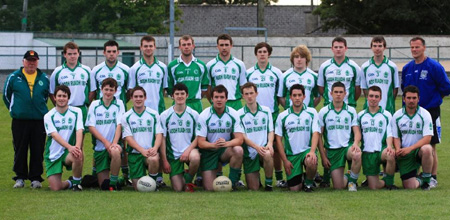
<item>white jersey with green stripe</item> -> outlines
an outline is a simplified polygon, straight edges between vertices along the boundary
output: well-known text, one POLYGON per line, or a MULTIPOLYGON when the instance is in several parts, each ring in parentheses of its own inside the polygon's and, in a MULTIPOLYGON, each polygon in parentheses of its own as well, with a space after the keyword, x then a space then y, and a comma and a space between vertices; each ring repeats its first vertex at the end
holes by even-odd
POLYGON ((269 63, 266 67, 264 71, 259 68, 257 64, 251 68, 247 70, 246 75, 247 81, 254 83, 257 87, 258 91, 257 102, 262 105, 270 108, 272 114, 279 111, 278 105, 278 101, 277 97, 278 91, 281 85, 282 73, 279 69, 273 66, 269 63))
POLYGON ((433 129, 432 119, 430 113, 425 109, 421 107, 418 107, 414 115, 410 116, 406 113, 406 109, 404 108, 397 110, 393 116, 391 120, 393 137, 396 138, 400 138, 401 142, 401 147, 404 148, 412 146, 425 136, 434 136, 433 129))
POLYGON ((358 113, 358 124, 361 130, 362 138, 362 143, 361 147, 364 152, 380 152, 387 147, 386 139, 389 137, 392 137, 392 131, 390 123, 393 116, 387 111, 380 107, 378 111, 372 115, 368 108, 358 113))
POLYGON ((246 83, 246 71, 245 64, 240 60, 232 56, 231 55, 229 60, 225 62, 217 55, 214 59, 208 62, 206 66, 209 74, 210 74, 209 78, 211 79, 211 87, 213 88, 218 85, 224 85, 228 92, 228 100, 236 100, 241 99, 242 96, 240 91, 240 87, 246 83))
MULTIPOLYGON (((154 146, 156 134, 163 133, 160 123, 160 117, 158 112, 148 107, 146 107, 144 111, 139 114, 132 108, 123 115, 121 119, 122 131, 122 137, 124 138, 130 136, 132 136, 139 146, 145 149, 152 148, 154 146)), ((137 150, 133 149, 132 148, 131 153, 139 153, 137 150)))
POLYGON ((51 75, 50 80, 50 94, 54 94, 56 87, 60 85, 65 85, 69 87, 71 94, 69 101, 69 106, 83 106, 88 104, 88 96, 90 91, 94 91, 96 90, 90 87, 90 77, 91 69, 88 67, 78 62, 74 69, 69 68, 65 62, 63 65, 56 68, 51 75))
POLYGON ((180 57, 170 63, 168 67, 168 93, 172 95, 174 85, 181 82, 185 84, 188 88, 189 94, 188 101, 197 100, 201 100, 201 92, 207 90, 210 84, 210 80, 208 74, 206 66, 202 61, 197 59, 198 58, 192 57, 191 63, 185 63, 180 57))
POLYGON ((286 101, 285 109, 292 105, 290 98, 290 89, 293 85, 298 84, 305 86, 305 98, 303 103, 309 107, 314 107, 314 99, 319 96, 317 83, 318 81, 318 74, 308 68, 304 71, 300 73, 294 70, 294 68, 291 68, 283 73, 283 77, 280 89, 279 88, 278 95, 280 97, 285 97, 286 101))
POLYGON ((71 145, 76 145, 76 131, 84 129, 83 122, 82 113, 80 109, 76 107, 69 106, 67 110, 62 114, 56 110, 56 108, 51 109, 48 113, 44 115, 44 121, 46 133, 49 137, 47 138, 45 152, 45 158, 52 162, 58 159, 63 155, 66 148, 53 139, 51 135, 52 133, 56 132, 67 142, 71 145))
POLYGON ((319 112, 319 123, 320 127, 324 129, 323 131, 324 143, 325 148, 330 149, 336 149, 349 146, 353 144, 353 133, 352 126, 358 126, 357 118, 357 114, 355 109, 345 103, 342 108, 339 112, 335 110, 332 102, 330 104, 322 108, 319 112))
POLYGON ((196 111, 191 108, 187 106, 183 113, 179 114, 174 111, 174 105, 166 110, 161 114, 161 125, 163 133, 166 139, 166 150, 168 158, 174 160, 178 160, 180 157, 191 144, 194 139, 195 139, 196 135, 195 131, 197 122, 199 115, 196 111))
POLYGON ((304 104, 299 114, 294 112, 293 108, 291 107, 281 113, 278 117, 276 121, 275 128, 275 134, 283 138, 284 140, 284 149, 287 156, 297 155, 310 149, 311 147, 312 135, 316 132, 320 133, 320 129, 318 119, 319 117, 316 110, 313 108, 307 107, 304 104))
MULTIPOLYGON (((265 147, 268 142, 268 133, 274 131, 273 121, 272 116, 272 112, 270 108, 258 104, 256 113, 252 113, 246 105, 238 111, 239 117, 240 115, 241 124, 243 128, 245 133, 249 139, 259 146, 265 147)), ((247 147, 244 149, 245 155, 253 159, 255 158, 258 153, 255 149, 245 144, 243 145, 247 147)))
POLYGON ((128 78, 129 72, 129 67, 118 60, 115 65, 111 68, 104 62, 101 63, 93 68, 90 75, 91 81, 91 90, 97 90, 97 100, 104 96, 101 91, 101 86, 104 79, 108 78, 112 78, 116 80, 118 85, 117 91, 114 96, 119 99, 126 103, 126 92, 128 84, 129 76, 128 78))
POLYGON ((212 143, 216 141, 220 138, 224 138, 227 142, 232 139, 233 133, 244 133, 237 111, 230 107, 226 106, 222 115, 218 115, 213 107, 209 107, 203 110, 198 119, 197 129, 196 130, 197 136, 205 137, 208 142, 212 143))
POLYGON ((324 106, 325 106, 332 102, 332 98, 330 92, 333 84, 338 81, 342 82, 346 88, 346 96, 344 102, 351 106, 356 107, 355 93, 355 87, 360 85, 361 70, 359 66, 352 60, 347 57, 346 56, 344 60, 339 66, 333 58, 322 63, 319 69, 318 76, 318 86, 324 87, 324 106))
POLYGON ((381 88, 382 92, 382 98, 379 104, 382 108, 390 112, 391 114, 395 112, 395 101, 393 93, 394 89, 400 87, 399 79, 398 74, 398 69, 395 63, 394 63, 385 57, 381 64, 377 65, 372 57, 371 59, 364 63, 361 67, 362 71, 361 80, 361 89, 367 89, 373 86, 377 86, 381 88))
MULTIPOLYGON (((121 124, 121 117, 125 112, 125 108, 123 102, 119 99, 114 99, 107 108, 104 103, 102 99, 91 102, 89 109, 86 122, 86 127, 95 127, 98 132, 107 140, 112 143, 115 136, 117 126, 121 124)), ((102 151, 106 149, 104 145, 101 141, 92 136, 93 149, 96 151, 102 151)))
POLYGON ((148 65, 143 58, 142 58, 131 67, 129 71, 129 80, 128 89, 131 89, 137 86, 143 87, 146 92, 145 106, 149 107, 154 110, 160 112, 165 109, 164 102, 163 89, 167 87, 167 66, 163 63, 154 57, 154 62, 150 65, 148 65))

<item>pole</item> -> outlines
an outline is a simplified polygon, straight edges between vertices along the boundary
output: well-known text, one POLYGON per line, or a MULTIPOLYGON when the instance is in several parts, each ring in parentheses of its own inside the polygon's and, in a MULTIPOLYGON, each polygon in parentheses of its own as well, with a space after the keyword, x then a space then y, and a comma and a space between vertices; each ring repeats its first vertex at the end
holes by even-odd
POLYGON ((168 63, 172 61, 173 60, 174 52, 173 47, 174 49, 174 24, 175 20, 174 15, 174 0, 170 0, 170 41, 168 47, 168 55, 169 55, 168 59, 168 63))
POLYGON ((23 5, 23 16, 21 21, 22 29, 21 27, 22 32, 25 32, 27 28, 27 12, 28 0, 24 0, 23 5))

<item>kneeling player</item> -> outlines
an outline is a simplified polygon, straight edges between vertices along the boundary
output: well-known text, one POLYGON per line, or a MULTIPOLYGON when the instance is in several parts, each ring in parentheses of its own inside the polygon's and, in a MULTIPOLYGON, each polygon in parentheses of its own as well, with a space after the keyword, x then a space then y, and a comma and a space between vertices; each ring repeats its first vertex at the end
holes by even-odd
POLYGON ((94 158, 99 186, 103 189, 108 189, 112 191, 116 190, 121 161, 121 157, 122 147, 118 144, 121 134, 121 118, 125 111, 124 105, 122 101, 114 97, 118 86, 117 81, 112 78, 108 78, 102 81, 101 90, 103 96, 102 98, 91 103, 88 114, 86 125, 93 137, 94 158), (109 176, 109 182, 104 182, 109 176))
POLYGON ((161 154, 164 172, 170 173, 170 175, 172 186, 175 191, 186 191, 193 192, 194 188, 194 184, 192 184, 192 180, 198 169, 200 162, 200 155, 197 149, 197 139, 195 135, 195 131, 199 114, 194 110, 186 105, 186 100, 189 95, 187 86, 183 83, 179 83, 174 86, 172 96, 175 102, 175 105, 164 111, 161 115, 161 125, 165 138, 161 147, 161 154), (189 169, 185 173, 184 168, 184 163, 188 163, 189 169))
POLYGON ((244 139, 245 143, 243 148, 244 150, 244 160, 243 158, 244 169, 247 185, 250 190, 258 190, 260 186, 260 175, 259 177, 260 166, 263 165, 265 174, 265 191, 272 191, 273 158, 274 151, 272 146, 274 138, 274 130, 271 110, 268 107, 259 105, 255 98, 258 96, 257 88, 254 83, 248 82, 241 89, 243 97, 246 101, 246 105, 238 111, 245 134, 244 139))
POLYGON ((417 87, 413 86, 407 86, 403 91, 403 100, 405 104, 403 108, 395 112, 391 122, 393 131, 394 145, 396 149, 397 163, 400 171, 403 187, 407 189, 414 189, 420 187, 424 190, 430 190, 430 183, 433 160, 432 148, 430 142, 433 135, 433 128, 431 116, 429 112, 423 108, 418 106, 419 100, 419 91, 417 87), (421 178, 416 178, 417 172, 421 165, 423 172, 421 178))
POLYGON ((368 185, 370 189, 379 189, 385 187, 390 190, 398 188, 394 184, 395 164, 395 151, 393 147, 392 129, 390 124, 392 117, 390 113, 379 106, 382 96, 382 92, 379 86, 373 86, 368 89, 367 99, 368 101, 368 108, 358 113, 358 120, 362 135, 362 162, 363 174, 367 176, 368 185), (386 163, 385 176, 381 181, 378 176, 380 170, 380 164, 386 163))
POLYGON ((140 177, 145 176, 148 171, 150 177, 156 181, 160 162, 158 151, 162 141, 162 130, 160 124, 160 117, 157 112, 145 106, 146 92, 142 87, 138 86, 131 90, 131 99, 134 106, 121 117, 123 129, 122 135, 131 148, 127 148, 128 153, 128 160, 130 171, 130 178, 132 179, 133 187, 136 189, 137 182, 140 177))
POLYGON ((45 162, 50 189, 54 191, 71 188, 75 191, 81 191, 81 185, 80 187, 83 162, 83 153, 81 149, 84 128, 83 124, 82 113, 80 109, 76 107, 68 106, 68 102, 71 94, 70 90, 66 85, 62 85, 55 88, 55 107, 44 116, 45 129, 48 136, 45 152, 45 162), (61 181, 62 171, 63 166, 65 166, 67 170, 72 170, 73 180, 61 181))
POLYGON ((303 187, 305 192, 313 192, 314 177, 317 171, 317 161, 316 150, 320 135, 317 111, 313 108, 308 107, 303 103, 305 91, 303 85, 297 84, 290 87, 290 98, 292 106, 280 114, 277 119, 275 132, 276 136, 277 145, 287 176, 287 180, 288 186, 291 191, 299 191, 303 187), (306 168, 306 178, 302 183, 303 169, 304 165, 306 168))

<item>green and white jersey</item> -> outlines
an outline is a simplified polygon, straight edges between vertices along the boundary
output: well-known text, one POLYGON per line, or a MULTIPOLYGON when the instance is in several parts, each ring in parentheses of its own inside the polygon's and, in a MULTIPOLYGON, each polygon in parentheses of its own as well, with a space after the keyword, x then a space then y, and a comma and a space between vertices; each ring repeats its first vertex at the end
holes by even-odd
POLYGON ((273 66, 269 63, 264 71, 259 68, 257 64, 253 67, 247 70, 246 75, 247 81, 253 83, 257 86, 258 90, 257 102, 262 105, 270 108, 272 114, 279 111, 278 105, 277 94, 281 84, 282 74, 281 70, 273 66))
POLYGON ((318 78, 318 86, 324 87, 324 106, 325 106, 332 102, 332 98, 330 94, 332 85, 336 82, 339 81, 345 85, 347 94, 343 101, 351 106, 356 107, 355 92, 355 87, 360 86, 361 70, 359 66, 352 60, 347 57, 339 66, 333 58, 322 63, 319 69, 318 78))
POLYGON ((413 116, 409 116, 406 112, 405 108, 397 110, 393 116, 391 123, 392 125, 392 132, 394 138, 400 138, 401 142, 401 147, 404 148, 409 147, 417 142, 425 136, 433 136, 433 128, 432 119, 430 113, 422 107, 418 107, 415 114, 413 116))
POLYGON ((211 87, 213 88, 218 85, 224 85, 228 92, 228 100, 236 100, 241 99, 242 96, 240 90, 240 86, 244 85, 247 82, 246 77, 246 71, 245 64, 240 60, 232 56, 231 55, 229 60, 225 62, 217 54, 216 58, 208 62, 206 66, 209 74, 210 74, 209 78, 211 79, 211 87))
POLYGON ((392 137, 392 131, 390 123, 393 116, 388 112, 380 107, 379 111, 373 114, 367 109, 364 110, 358 113, 358 123, 361 130, 362 138, 362 143, 361 147, 364 152, 380 152, 387 147, 386 139, 389 137, 392 137))
POLYGON ((376 65, 376 64, 372 57, 371 59, 364 63, 361 67, 362 71, 361 80, 361 89, 367 89, 375 85, 381 88, 382 92, 382 98, 379 104, 382 108, 390 112, 391 114, 395 112, 395 100, 393 94, 394 88, 400 88, 398 73, 398 69, 395 63, 394 63, 385 57, 383 61, 380 65, 376 65))
POLYGON ((161 113, 161 125, 163 133, 166 139, 166 146, 167 158, 174 160, 178 160, 185 150, 189 147, 196 136, 195 130, 197 122, 199 115, 196 111, 191 108, 187 106, 184 112, 180 114, 176 113, 173 106, 161 113))
POLYGON ((65 148, 60 144, 52 138, 51 133, 56 132, 67 142, 71 145, 76 145, 76 131, 84 129, 83 122, 82 113, 80 109, 76 107, 69 106, 67 110, 62 114, 57 111, 56 108, 51 109, 44 117, 44 121, 46 133, 49 137, 47 138, 45 152, 45 158, 50 160, 52 162, 60 158, 64 154, 65 148))
MULTIPOLYGON (((256 113, 252 113, 246 105, 237 112, 240 117, 240 121, 245 133, 249 139, 259 146, 265 147, 268 142, 268 133, 274 131, 272 115, 271 109, 265 106, 262 106, 258 104, 256 113)), ((248 145, 244 144, 244 156, 249 157, 253 160, 256 156, 258 154, 256 150, 248 145)))
POLYGON ((118 85, 117 91, 114 96, 119 99, 126 103, 126 92, 128 84, 129 77, 129 67, 118 60, 115 65, 111 68, 104 62, 101 63, 93 68, 90 75, 91 81, 91 90, 97 90, 97 100, 104 96, 101 91, 101 86, 104 79, 108 78, 112 78, 116 80, 118 85))
POLYGON ((243 129, 241 125, 238 113, 232 107, 225 106, 224 114, 218 115, 213 107, 209 107, 203 110, 201 114, 199 115, 196 133, 197 136, 205 137, 208 142, 212 143, 216 141, 220 138, 224 138, 227 142, 232 139, 233 133, 237 132, 240 133, 244 133, 243 129))
POLYGON ((289 156, 296 155, 310 149, 311 147, 311 141, 313 133, 318 132, 320 133, 320 129, 318 121, 318 116, 317 111, 313 108, 307 107, 304 104, 299 114, 294 112, 293 108, 291 107, 281 113, 278 117, 276 121, 275 130, 275 134, 284 138, 284 147, 286 155, 289 156))
MULTIPOLYGON (((144 111, 140 114, 136 113, 133 107, 123 115, 121 119, 122 131, 122 137, 124 138, 130 136, 132 136, 137 143, 144 149, 148 149, 153 147, 155 142, 155 136, 159 133, 163 133, 160 123, 160 117, 158 113, 154 110, 148 107, 146 107, 144 111)), ((139 152, 131 147, 127 148, 127 150, 132 153, 136 153, 139 154, 139 152)))
POLYGON ((325 148, 330 149, 336 149, 349 146, 353 144, 353 135, 352 126, 358 126, 356 110, 352 107, 344 103, 342 108, 338 113, 331 102, 330 104, 322 108, 319 112, 319 124, 321 128, 324 128, 323 134, 324 138, 324 144, 325 148))
POLYGON ((50 94, 54 94, 56 87, 60 85, 65 85, 70 88, 71 96, 69 100, 69 106, 82 106, 87 105, 89 101, 88 96, 89 92, 96 90, 90 87, 90 77, 91 69, 88 67, 78 62, 74 69, 68 68, 65 62, 63 65, 56 68, 51 75, 50 80, 50 94))
POLYGON ((303 103, 309 107, 314 107, 314 98, 319 96, 317 83, 318 81, 318 74, 308 68, 301 73, 295 71, 292 67, 285 72, 283 73, 283 77, 280 89, 278 91, 278 97, 285 97, 286 101, 286 105, 285 108, 289 108, 292 104, 290 98, 290 89, 293 85, 298 84, 305 86, 305 98, 303 103))
POLYGON ((206 66, 203 62, 194 57, 192 57, 191 63, 185 63, 180 57, 170 63, 168 67, 168 94, 172 94, 174 85, 181 82, 185 84, 188 88, 189 92, 188 102, 192 100, 201 100, 201 92, 207 90, 210 82, 206 66))
POLYGON ((129 71, 130 78, 128 86, 128 89, 131 89, 137 86, 143 87, 146 92, 147 99, 145 101, 145 106, 149 107, 154 110, 160 113, 165 110, 163 91, 164 88, 167 88, 167 66, 163 63, 156 59, 155 56, 153 63, 150 65, 147 64, 143 58, 142 58, 131 67, 129 71))
MULTIPOLYGON (((101 99, 92 102, 89 108, 86 123, 86 127, 95 127, 100 134, 107 140, 112 143, 115 136, 115 132, 118 125, 121 124, 121 117, 125 112, 125 108, 123 102, 119 99, 114 99, 108 107, 105 106, 103 100, 101 99)), ((93 149, 96 151, 102 151, 106 149, 103 143, 99 140, 92 136, 93 149)))

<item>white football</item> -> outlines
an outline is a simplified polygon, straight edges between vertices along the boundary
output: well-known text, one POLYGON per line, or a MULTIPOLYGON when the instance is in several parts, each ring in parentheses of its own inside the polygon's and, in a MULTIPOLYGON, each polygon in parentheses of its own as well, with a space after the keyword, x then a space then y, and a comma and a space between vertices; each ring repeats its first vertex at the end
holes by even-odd
POLYGON ((213 182, 213 187, 214 191, 219 192, 228 192, 232 190, 232 184, 231 180, 228 177, 224 176, 218 176, 213 182))
POLYGON ((148 176, 144 176, 140 178, 137 183, 137 190, 141 192, 152 192, 156 190, 156 181, 152 178, 148 176))

